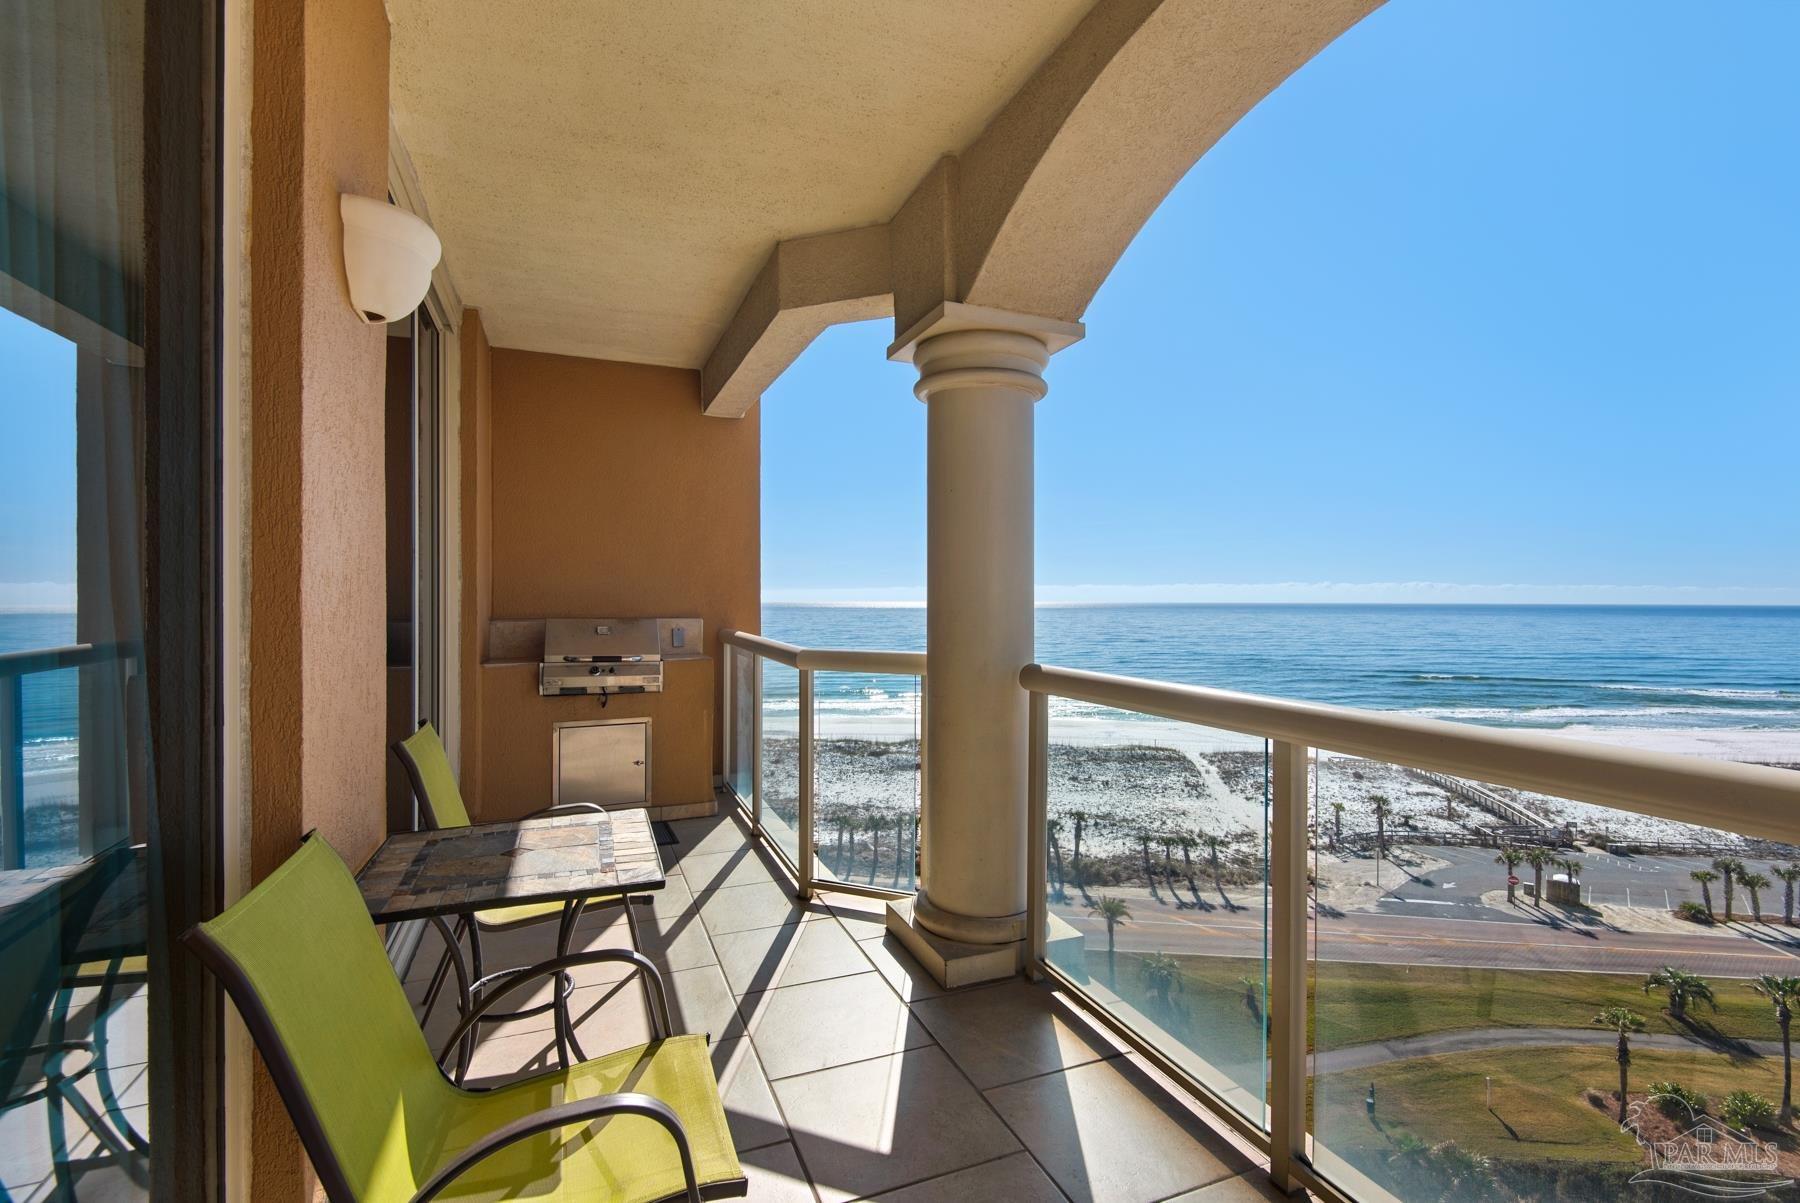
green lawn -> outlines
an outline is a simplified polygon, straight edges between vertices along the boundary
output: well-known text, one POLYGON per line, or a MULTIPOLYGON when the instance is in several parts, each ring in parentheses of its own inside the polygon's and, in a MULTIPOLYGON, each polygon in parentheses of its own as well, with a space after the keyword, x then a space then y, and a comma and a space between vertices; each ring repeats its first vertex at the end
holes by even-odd
MULTIPOLYGON (((1687 1030, 1664 1015, 1665 997, 1644 994, 1640 976, 1326 962, 1317 964, 1312 996, 1315 1046, 1330 1049, 1427 1033, 1495 1027, 1585 1027, 1599 1010, 1612 1005, 1627 1006, 1644 1016, 1650 1032, 1679 1033, 1687 1030)), ((1182 989, 1171 996, 1170 1010, 1148 996, 1141 982, 1141 953, 1118 953, 1116 986, 1109 979, 1106 951, 1088 950, 1086 970, 1094 980, 1108 984, 1176 1036, 1202 1035, 1210 1043, 1228 1039, 1236 1047, 1258 1035, 1242 977, 1262 978, 1261 962, 1244 958, 1182 957, 1182 989)), ((1702 1006, 1692 1011, 1696 1020, 1730 1037, 1751 1040, 1779 1040, 1772 1008, 1741 979, 1717 979, 1711 982, 1721 1004, 1717 1014, 1702 1006)))
MULTIPOLYGON (((1325 1148, 1391 1186, 1390 1159, 1409 1136, 1433 1147, 1449 1140, 1464 1150, 1492 1158, 1497 1175, 1530 1197, 1590 1197, 1610 1179, 1615 1185, 1644 1162, 1644 1155, 1632 1136, 1620 1130, 1611 1092, 1616 1089, 1617 1069, 1611 1048, 1561 1048, 1548 1057, 1543 1050, 1509 1050, 1422 1058, 1316 1080, 1312 1114, 1313 1135, 1325 1148), (1608 1095, 1605 1109, 1595 1107, 1582 1096, 1590 1088, 1608 1095), (1372 1119, 1363 1102, 1373 1082, 1378 1104, 1372 1119), (1487 1078, 1492 1077, 1492 1110, 1487 1105, 1487 1078)), ((1653 1081, 1671 1080, 1707 1095, 1714 1103, 1731 1089, 1750 1089, 1778 1102, 1782 1083, 1779 1059, 1735 1063, 1720 1054, 1698 1049, 1693 1052, 1639 1051, 1632 1055, 1631 1088, 1635 1094, 1653 1081)))

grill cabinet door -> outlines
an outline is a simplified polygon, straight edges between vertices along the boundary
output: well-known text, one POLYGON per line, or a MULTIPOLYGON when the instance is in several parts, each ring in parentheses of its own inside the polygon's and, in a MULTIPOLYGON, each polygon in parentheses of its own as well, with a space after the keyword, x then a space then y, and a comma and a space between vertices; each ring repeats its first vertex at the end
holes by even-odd
POLYGON ((650 723, 648 719, 562 723, 555 727, 555 800, 558 804, 591 803, 609 807, 642 806, 648 802, 649 783, 650 723))

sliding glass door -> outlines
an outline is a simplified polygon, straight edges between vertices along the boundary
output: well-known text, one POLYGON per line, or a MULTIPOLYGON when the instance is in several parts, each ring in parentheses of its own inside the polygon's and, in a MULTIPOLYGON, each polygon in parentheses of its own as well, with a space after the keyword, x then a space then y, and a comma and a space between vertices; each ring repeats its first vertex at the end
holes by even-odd
POLYGON ((172 938, 217 901, 216 427, 214 128, 216 9, 184 0, 19 0, 0 12, 0 1199, 205 1198, 216 1178, 217 995, 172 938))

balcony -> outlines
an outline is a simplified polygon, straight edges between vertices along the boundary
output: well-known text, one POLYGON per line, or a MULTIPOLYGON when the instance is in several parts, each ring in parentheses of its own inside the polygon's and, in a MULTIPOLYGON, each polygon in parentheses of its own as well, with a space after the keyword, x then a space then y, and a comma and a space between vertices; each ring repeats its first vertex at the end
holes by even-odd
MULTIPOLYGON (((679 842, 662 849, 670 881, 638 924, 638 946, 665 972, 675 1027, 710 1034, 726 1111, 754 1200, 940 1199, 1085 1200, 1233 1199, 1255 1197, 1266 1177, 1251 1146, 1216 1131, 1147 1061, 1088 1017, 1054 986, 1015 980, 946 994, 885 929, 882 902, 867 896, 820 890, 809 903, 794 899, 793 879, 728 798, 717 817, 671 823, 679 842)), ((640 984, 620 982, 611 965, 578 975, 571 1009, 581 1043, 589 1052, 643 1043, 650 1033, 640 984)), ((492 1027, 472 1056, 469 1080, 490 1083, 556 1063, 551 1016, 492 1027)), ((632 945, 617 907, 585 915, 576 943, 583 948, 632 945)), ((541 924, 489 947, 517 965, 541 960, 554 950, 554 934, 541 924)), ((433 934, 423 942, 408 974, 409 993, 422 1005, 443 949, 433 934)), ((449 1034, 455 1015, 447 990, 423 1018, 435 1046, 449 1034)))
MULTIPOLYGON (((817 673, 924 674, 923 659, 900 653, 815 650, 731 632, 726 756, 741 827, 760 834, 780 885, 840 918, 912 1005, 983 1012, 998 1043, 1018 1038, 1014 998, 1055 1009, 1056 1077, 1083 1117, 1079 1080, 1102 1070, 1067 1063, 1069 1043, 1160 1093, 1157 1109, 1191 1108, 1259 1160, 1249 1179, 1270 1190, 1269 1178, 1331 1198, 1612 1197, 1638 1173, 1719 1175, 1766 1186, 1800 1154, 1792 1128, 1774 1118, 1724 1121, 1729 1148, 1768 1165, 1667 1163, 1681 1124, 1718 1122, 1738 1091, 1783 1103, 1780 995, 1795 1003, 1793 895, 1769 884, 1799 857, 1800 775, 1795 772, 1032 665, 1020 677, 1031 698, 1031 925, 1023 979, 942 997, 893 935, 878 939, 878 905, 911 875, 877 844, 913 822, 915 737, 825 736, 813 700, 817 673), (1718 1009, 1665 999, 1671 969, 1698 977, 1718 1009), (882 784, 841 772, 849 757, 908 779, 882 784), (1618 1065, 1621 1034, 1631 1055, 1622 1093, 1618 1065)), ((1058 1164, 1029 1139, 1003 1100, 1029 1085, 986 1086, 979 1069, 963 1066, 1060 1187, 1075 1198, 1115 1196, 1079 1183, 1112 1182, 1107 1146, 1080 1128, 1058 1164)))

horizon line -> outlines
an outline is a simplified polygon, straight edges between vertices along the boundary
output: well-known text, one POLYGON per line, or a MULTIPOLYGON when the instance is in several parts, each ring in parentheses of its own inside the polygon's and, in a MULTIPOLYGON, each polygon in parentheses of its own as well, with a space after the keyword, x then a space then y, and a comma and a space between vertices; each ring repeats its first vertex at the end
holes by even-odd
MULTIPOLYGON (((1149 604, 1179 605, 1302 604, 1575 605, 1800 606, 1800 587, 1769 585, 1740 586, 1487 583, 1483 584, 1421 581, 1356 582, 1293 581, 1258 583, 1184 583, 1151 585, 1039 584, 1034 591, 1035 606, 1149 604)), ((912 607, 926 604, 923 586, 850 587, 846 588, 768 588, 761 592, 762 604, 912 607)))

